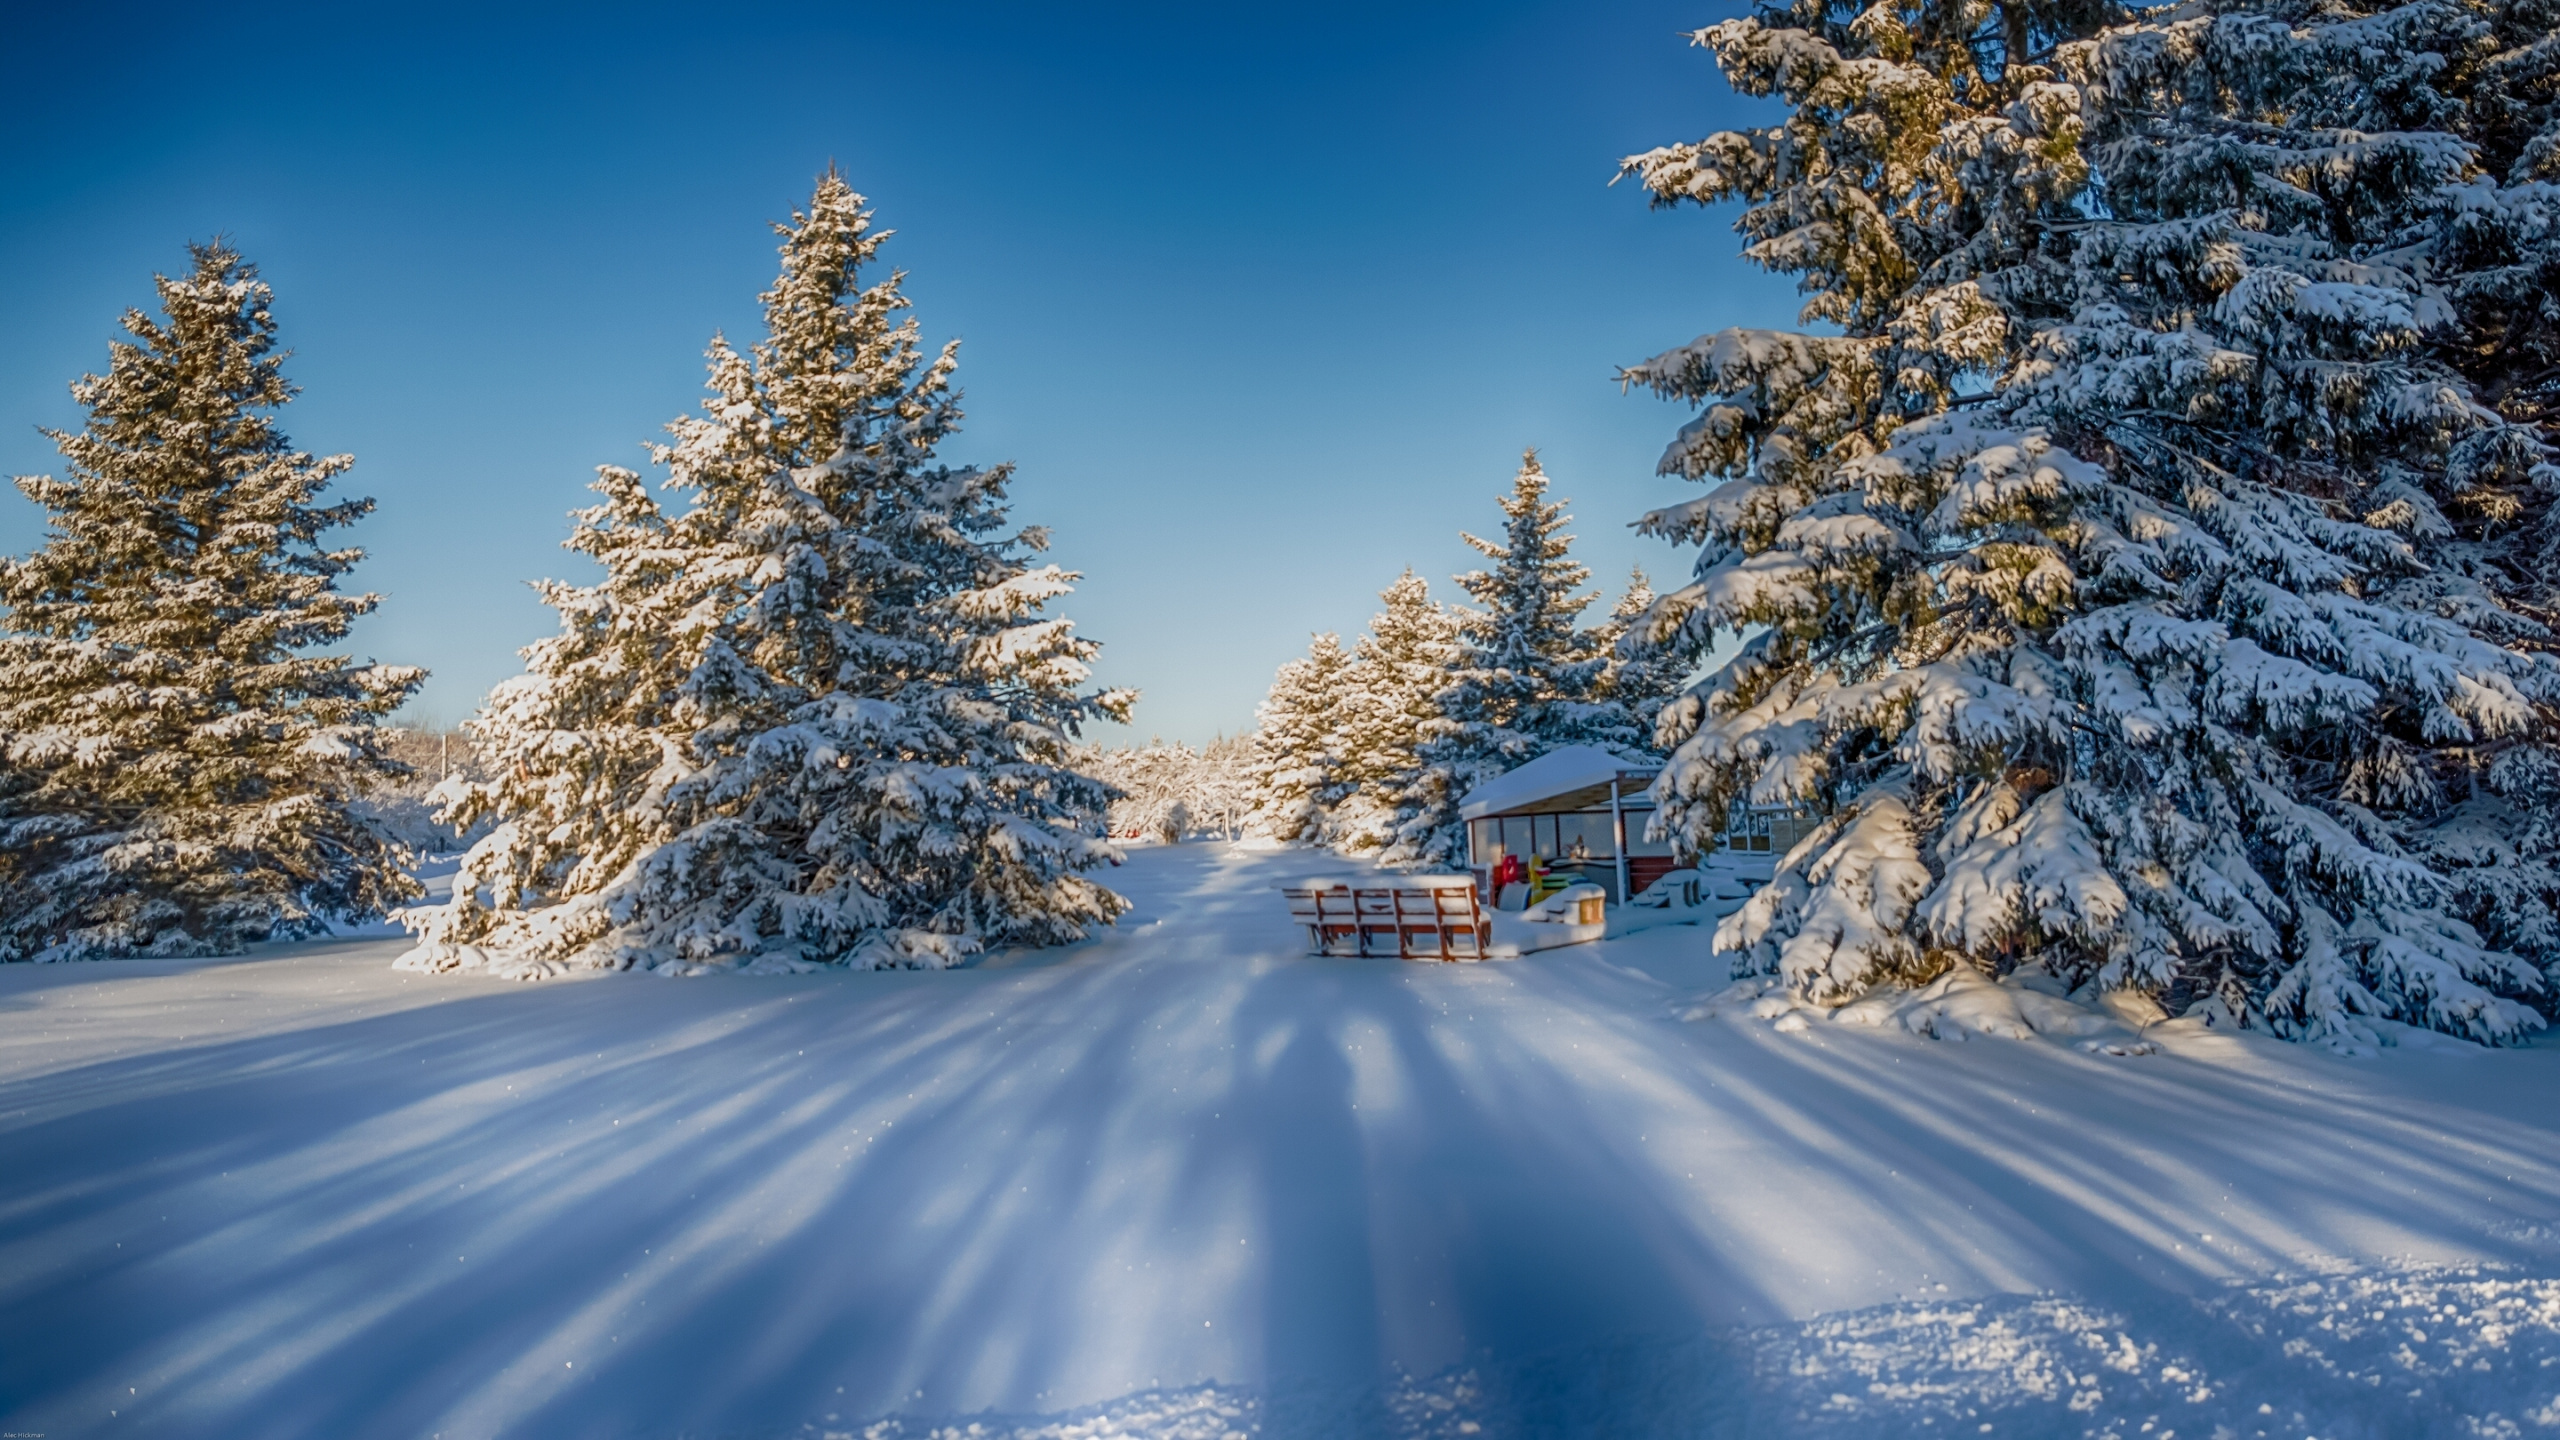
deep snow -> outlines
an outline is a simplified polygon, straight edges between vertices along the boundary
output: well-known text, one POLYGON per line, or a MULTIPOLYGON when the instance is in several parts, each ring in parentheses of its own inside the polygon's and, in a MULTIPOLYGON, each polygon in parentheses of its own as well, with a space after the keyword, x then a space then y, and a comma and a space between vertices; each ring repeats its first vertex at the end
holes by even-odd
POLYGON ((1137 910, 1102 940, 951 972, 504 981, 393 973, 396 939, 277 948, 234 962, 121 962, 0 968, 0 1430, 53 1436, 923 1436, 981 1410, 984 1435, 2142 1435, 2560 1435, 2560 1047, 2496 1053, 2431 1041, 2356 1060, 2243 1036, 2177 1035, 2157 1054, 2118 1058, 2041 1040, 1936 1041, 1893 1030, 1676 1017, 1725 970, 1691 926, 1478 966, 1303 957, 1273 884, 1338 862, 1195 845, 1138 851, 1114 878, 1137 910))

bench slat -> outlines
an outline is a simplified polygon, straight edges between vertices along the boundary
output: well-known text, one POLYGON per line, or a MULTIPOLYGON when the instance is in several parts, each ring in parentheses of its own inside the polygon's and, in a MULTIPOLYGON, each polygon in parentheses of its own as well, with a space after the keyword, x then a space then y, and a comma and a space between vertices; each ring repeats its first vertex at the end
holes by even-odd
POLYGON ((1310 949, 1327 956, 1393 955, 1407 959, 1481 960, 1490 944, 1490 924, 1481 906, 1476 885, 1470 877, 1436 877, 1438 883, 1355 885, 1343 883, 1282 886, 1292 917, 1308 930, 1310 949))

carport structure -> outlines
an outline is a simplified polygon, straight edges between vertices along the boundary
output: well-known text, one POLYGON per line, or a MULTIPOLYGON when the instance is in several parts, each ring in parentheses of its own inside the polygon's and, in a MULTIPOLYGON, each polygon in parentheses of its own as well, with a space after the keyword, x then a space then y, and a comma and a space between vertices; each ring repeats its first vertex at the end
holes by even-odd
POLYGON ((1604 888, 1613 904, 1639 892, 1677 864, 1670 844, 1643 838, 1654 808, 1648 789, 1661 768, 1660 764, 1629 761, 1598 747, 1570 746, 1554 750, 1477 787, 1462 799, 1460 813, 1467 826, 1469 864, 1484 895, 1492 897, 1492 871, 1504 856, 1544 859, 1550 872, 1604 888))

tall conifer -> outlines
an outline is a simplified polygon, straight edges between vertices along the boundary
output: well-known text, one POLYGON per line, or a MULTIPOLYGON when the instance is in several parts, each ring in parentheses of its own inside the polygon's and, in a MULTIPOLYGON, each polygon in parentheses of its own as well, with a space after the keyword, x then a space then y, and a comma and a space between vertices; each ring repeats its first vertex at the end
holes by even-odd
POLYGON ((19 477, 18 486, 50 515, 51 534, 35 554, 0 566, 0 725, 9 769, 0 807, 0 958, 219 954, 263 938, 320 933, 331 919, 362 919, 415 892, 393 848, 351 810, 364 790, 406 771, 384 753, 376 725, 415 692, 424 672, 311 652, 340 642, 378 597, 337 590, 362 553, 324 540, 371 509, 369 499, 322 500, 351 457, 316 458, 293 448, 275 417, 296 392, 282 374, 268 287, 237 253, 219 242, 192 247, 191 273, 157 280, 162 317, 129 312, 106 371, 72 387, 88 418, 78 433, 49 432, 70 466, 67 478, 19 477))
POLYGON ((1477 606, 1458 612, 1461 656, 1422 733, 1417 766, 1398 797, 1397 833, 1382 858, 1399 867, 1435 867, 1458 863, 1466 852, 1457 805, 1474 785, 1564 745, 1587 743, 1633 753, 1643 744, 1627 710, 1602 692, 1610 662, 1603 636, 1576 624, 1597 594, 1576 592, 1590 578, 1587 567, 1571 558, 1563 503, 1546 499, 1549 482, 1534 451, 1526 452, 1510 493, 1499 500, 1507 525, 1499 542, 1464 533, 1461 538, 1496 564, 1456 578, 1477 606))
POLYGON ((1653 742, 1659 713, 1682 692, 1694 665, 1670 649, 1638 643, 1621 644, 1637 633, 1658 598, 1646 573, 1639 567, 1632 569, 1628 586, 1595 634, 1609 661, 1600 682, 1600 691, 1625 709, 1640 739, 1648 746, 1653 742))
POLYGON ((1258 723, 1247 768, 1247 787, 1254 799, 1244 827, 1254 837, 1292 844, 1320 844, 1330 839, 1333 807, 1348 790, 1341 775, 1344 745, 1343 703, 1352 661, 1334 633, 1315 634, 1307 656, 1283 663, 1258 711, 1258 723))
POLYGON ((411 915, 422 942, 402 963, 532 974, 565 965, 650 968, 946 965, 988 944, 1066 942, 1117 916, 1125 902, 1083 874, 1114 853, 1091 834, 1113 792, 1070 766, 1069 745, 1088 719, 1125 716, 1131 695, 1084 690, 1096 646, 1044 611, 1076 577, 1031 559, 1047 542, 1039 527, 1007 528, 1008 467, 956 468, 935 457, 959 421, 955 343, 926 360, 897 275, 862 282, 882 240, 861 197, 833 171, 780 233, 782 273, 763 299, 767 334, 745 356, 714 340, 705 413, 678 421, 652 454, 688 507, 668 516, 633 473, 606 467, 570 544, 605 564, 599 585, 543 587, 564 624, 474 722, 493 776, 461 794, 453 818, 498 822, 464 862, 451 904, 411 915))
POLYGON ((1399 797, 1414 777, 1427 725, 1440 715, 1439 696, 1450 684, 1461 658, 1457 618, 1430 597, 1428 583, 1408 569, 1380 596, 1384 608, 1372 619, 1369 632, 1356 641, 1341 708, 1344 752, 1340 777, 1350 791, 1336 808, 1332 829, 1337 847, 1357 853, 1380 849, 1393 841, 1399 797))
POLYGON ((1631 368, 1628 379, 1702 407, 1663 458, 1664 471, 1722 482, 1705 497, 1646 517, 1652 533, 1704 542, 1696 580, 1655 605, 1641 640, 1694 656, 1719 625, 1746 637, 1740 654, 1666 712, 1663 736, 1679 746, 1657 792, 1674 837, 1699 844, 1738 799, 1811 805, 1832 817, 1716 937, 1740 962, 1825 1001, 1962 963, 1997 972, 2021 965, 2300 1036, 2366 1044, 2378 1015, 2496 1042, 2538 1027, 2542 977, 2510 948, 2530 929, 2516 897, 2466 883, 2429 835, 2554 724, 2560 684, 2540 621, 2448 545, 2454 507, 2490 516, 2548 456, 2544 439, 2480 402, 2444 342, 2462 339, 2467 236, 2512 259, 2550 243, 2549 187, 2484 172, 2447 86, 2472 70, 2487 8, 2470 4, 2193 6, 2135 16, 2103 4, 1891 5, 1848 14, 1807 1, 1700 31, 1735 86, 1787 104, 1783 122, 1629 159, 1659 204, 1741 199, 1750 257, 1800 277, 1830 335, 1725 330, 1631 368))

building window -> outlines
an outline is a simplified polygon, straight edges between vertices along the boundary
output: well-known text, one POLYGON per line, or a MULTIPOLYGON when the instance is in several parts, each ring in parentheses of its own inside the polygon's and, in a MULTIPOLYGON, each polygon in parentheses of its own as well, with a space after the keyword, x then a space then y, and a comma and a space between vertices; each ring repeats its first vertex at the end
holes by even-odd
POLYGON ((1559 855, 1576 860, 1609 860, 1615 858, 1616 846, 1613 822, 1607 813, 1585 813, 1559 815, 1559 855))
POLYGON ((1506 816, 1502 822, 1506 849, 1511 853, 1527 856, 1555 857, 1559 852, 1556 816, 1552 815, 1506 816))

